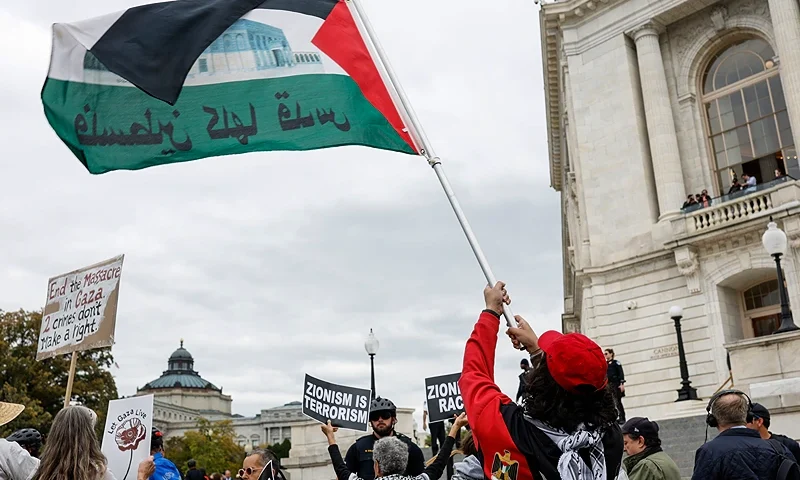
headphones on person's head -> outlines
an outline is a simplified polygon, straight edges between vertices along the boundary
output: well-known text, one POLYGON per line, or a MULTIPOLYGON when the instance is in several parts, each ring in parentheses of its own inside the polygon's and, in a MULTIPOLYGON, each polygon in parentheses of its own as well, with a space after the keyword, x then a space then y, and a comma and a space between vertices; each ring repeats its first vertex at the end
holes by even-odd
POLYGON ((748 409, 746 419, 748 423, 752 422, 753 416, 752 408, 753 408, 752 402, 749 396, 745 393, 739 390, 732 389, 728 389, 715 393, 710 399, 707 405, 706 410, 707 414, 706 419, 706 423, 709 427, 716 428, 719 424, 717 419, 712 412, 712 406, 715 401, 722 396, 730 394, 737 394, 746 398, 748 402, 748 409))

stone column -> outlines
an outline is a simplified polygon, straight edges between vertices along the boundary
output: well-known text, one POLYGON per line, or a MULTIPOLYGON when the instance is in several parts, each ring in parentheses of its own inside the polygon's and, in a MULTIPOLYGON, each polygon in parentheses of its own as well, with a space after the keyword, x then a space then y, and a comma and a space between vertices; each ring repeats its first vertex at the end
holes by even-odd
POLYGON ((787 105, 787 109, 793 134, 795 147, 800 148, 800 7, 797 0, 768 0, 778 54, 780 61, 780 74, 787 105))
POLYGON ((659 40, 659 28, 655 25, 649 23, 636 29, 631 33, 636 45, 645 114, 660 214, 659 221, 678 215, 686 197, 677 137, 668 90, 666 77, 659 40))

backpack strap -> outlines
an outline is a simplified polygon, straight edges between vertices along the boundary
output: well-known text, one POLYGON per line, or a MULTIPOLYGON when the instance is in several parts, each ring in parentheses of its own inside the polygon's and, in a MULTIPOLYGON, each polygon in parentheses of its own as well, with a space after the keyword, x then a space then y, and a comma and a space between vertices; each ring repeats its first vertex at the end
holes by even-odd
POLYGON ((782 460, 778 470, 776 480, 795 480, 800 479, 800 466, 783 453, 783 444, 777 440, 771 438, 766 441, 782 460))

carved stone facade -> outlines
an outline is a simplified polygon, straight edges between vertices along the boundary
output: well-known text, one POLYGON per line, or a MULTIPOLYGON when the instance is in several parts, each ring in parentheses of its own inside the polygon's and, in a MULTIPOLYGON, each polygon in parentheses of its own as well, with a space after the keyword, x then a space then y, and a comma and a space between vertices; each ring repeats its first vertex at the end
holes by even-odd
MULTIPOLYGON (((707 399, 729 376, 727 354, 735 349, 740 359, 770 338, 754 338, 773 310, 753 306, 744 294, 775 279, 775 263, 764 250, 759 239, 771 216, 787 233, 791 248, 783 261, 791 305, 800 305, 800 182, 792 180, 768 185, 738 199, 725 199, 690 214, 680 210, 685 193, 707 189, 717 195, 715 156, 706 131, 707 119, 700 85, 711 60, 726 47, 747 38, 761 38, 777 52, 793 132, 800 132, 800 122, 793 119, 800 105, 800 65, 785 61, 785 41, 797 33, 787 21, 775 32, 773 15, 780 10, 782 17, 796 15, 790 0, 675 0, 656 2, 649 0, 564 0, 542 5, 541 20, 552 184, 562 195, 565 291, 564 331, 580 331, 615 350, 628 378, 625 403, 630 415, 663 419, 703 414, 705 404, 675 404, 680 381, 674 325, 667 312, 672 305, 684 307, 683 338, 692 385, 707 399)), ((791 420, 793 411, 800 411, 800 397, 787 395, 774 413, 791 420)), ((748 370, 746 383, 735 384, 745 390, 761 391, 758 377, 748 370)), ((800 438, 800 417, 781 427, 800 438)))

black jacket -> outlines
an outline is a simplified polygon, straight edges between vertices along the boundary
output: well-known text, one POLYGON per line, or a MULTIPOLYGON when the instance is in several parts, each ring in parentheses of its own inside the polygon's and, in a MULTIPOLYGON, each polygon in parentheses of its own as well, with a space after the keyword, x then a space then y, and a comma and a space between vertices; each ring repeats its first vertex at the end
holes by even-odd
POLYGON ((204 480, 204 477, 201 471, 195 468, 196 469, 191 469, 186 472, 185 479, 188 480, 204 480))
POLYGON ((516 402, 518 403, 525 393, 526 387, 525 377, 528 372, 528 370, 523 371, 519 376, 519 385, 518 390, 516 396, 516 402))
POLYGON ((790 438, 784 435, 770 433, 770 438, 776 440, 784 445, 792 454, 796 460, 800 460, 800 445, 797 441, 790 438))
MULTIPOLYGON (((777 477, 778 469, 783 459, 772 447, 769 442, 762 439, 757 431, 742 427, 736 427, 722 432, 714 439, 700 447, 696 453, 692 480, 773 480, 777 477)), ((794 458, 784 446, 785 454, 790 458, 794 458)))
POLYGON ((624 372, 621 363, 615 359, 608 362, 608 366, 607 375, 609 384, 616 386, 618 386, 625 383, 624 372))
MULTIPOLYGON (((349 448, 345 457, 345 461, 347 469, 358 476, 358 478, 365 480, 374 480, 373 446, 377 439, 374 434, 371 434, 360 438, 349 448)), ((399 433, 395 433, 395 436, 407 444, 409 448, 408 468, 404 475, 414 477, 422 474, 425 468, 424 461, 424 455, 418 446, 412 442, 411 438, 399 433)))

